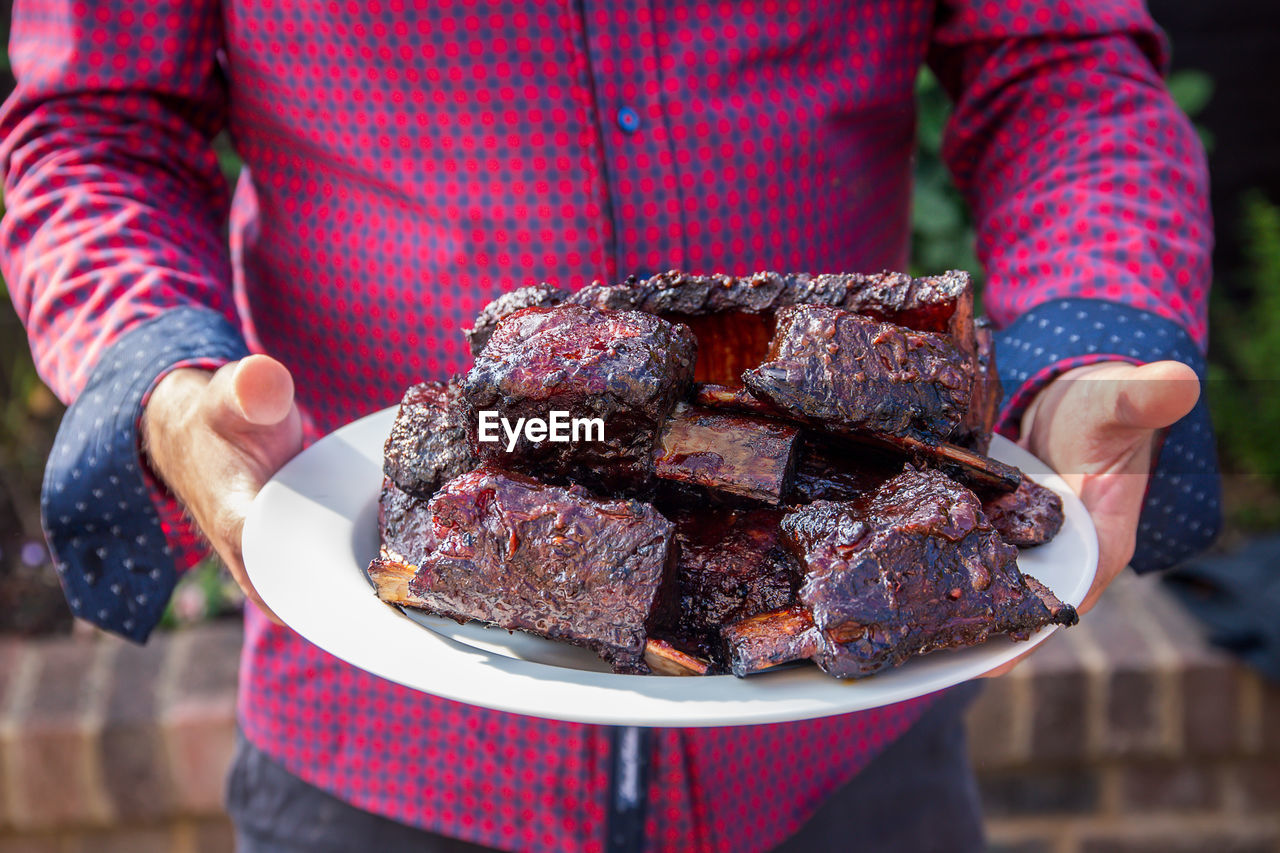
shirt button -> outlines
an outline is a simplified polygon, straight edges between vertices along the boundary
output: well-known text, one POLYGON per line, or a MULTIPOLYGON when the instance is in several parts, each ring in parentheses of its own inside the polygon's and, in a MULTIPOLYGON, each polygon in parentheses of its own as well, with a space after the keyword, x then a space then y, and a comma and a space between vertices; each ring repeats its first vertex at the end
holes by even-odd
POLYGON ((640 127, 641 120, 637 111, 633 108, 629 106, 624 106, 618 110, 617 117, 617 123, 622 130, 627 133, 635 133, 640 127))

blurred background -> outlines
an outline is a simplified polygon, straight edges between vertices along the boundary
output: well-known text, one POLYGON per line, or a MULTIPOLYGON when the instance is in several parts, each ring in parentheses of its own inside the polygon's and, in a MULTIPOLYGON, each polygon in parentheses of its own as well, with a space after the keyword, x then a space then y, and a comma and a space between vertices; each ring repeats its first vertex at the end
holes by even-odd
MULTIPOLYGON (((1274 91, 1280 76, 1280 4, 1272 0, 1150 0, 1150 8, 1173 42, 1172 94, 1195 123, 1210 155, 1217 232, 1208 389, 1224 475, 1227 528, 1213 552, 1175 582, 1132 581, 1100 614, 1090 631, 1033 657, 1033 664, 989 690, 973 716, 972 734, 996 848, 1010 850, 1280 850, 1280 696, 1270 679, 1280 678, 1276 612, 1280 601, 1280 395, 1272 393, 1280 373, 1280 118, 1274 91), (1251 597, 1215 585, 1223 574, 1248 580, 1251 597), (1136 613, 1159 615, 1160 635, 1134 625, 1136 613), (1055 756, 1051 743, 1071 742, 1076 728, 1079 743, 1055 756)), ((73 626, 45 549, 39 520, 39 493, 44 464, 63 409, 33 370, 24 333, 5 292, 0 300, 0 677, 0 765, 11 780, 0 785, 0 851, 21 840, 25 849, 101 849, 105 838, 125 849, 230 849, 225 824, 218 815, 219 775, 229 745, 241 595, 212 559, 183 579, 164 622, 171 632, 142 651, 121 645, 108 653, 90 628, 73 626), (59 660, 90 656, 77 679, 56 696, 69 728, 83 735, 85 718, 96 713, 89 772, 79 752, 38 752, 28 720, 44 714, 45 692, 31 684, 59 660), (153 693, 149 709, 131 711, 120 690, 89 677, 104 666, 112 671, 151 668, 130 690, 153 693), (22 767, 29 758, 61 802, 43 803, 22 767), (175 657, 198 662, 208 677, 183 693, 183 678, 175 657), (116 783, 151 792, 141 799, 110 791, 116 783), (210 699, 192 710, 182 703, 204 690, 210 699), (140 744, 157 736, 166 746, 158 751, 140 744), (183 709, 204 721, 193 728, 183 709)), ((913 228, 914 272, 978 268, 970 219, 937 156, 948 102, 927 72, 919 79, 919 145, 913 228)), ((233 176, 240 166, 230 146, 219 140, 225 171, 233 176)), ((13 87, 6 56, 0 53, 0 96, 13 87)), ((9 2, 0 3, 0 32, 7 46, 9 2)))

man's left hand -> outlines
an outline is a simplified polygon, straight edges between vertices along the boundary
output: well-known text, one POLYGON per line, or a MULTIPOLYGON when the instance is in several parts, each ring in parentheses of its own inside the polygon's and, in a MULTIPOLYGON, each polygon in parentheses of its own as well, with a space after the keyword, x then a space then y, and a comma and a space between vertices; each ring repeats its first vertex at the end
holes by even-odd
MULTIPOLYGON (((1191 367, 1175 361, 1162 361, 1139 366, 1114 361, 1070 370, 1052 381, 1037 397, 1024 416, 1020 444, 1055 469, 1085 504, 1096 527, 1099 545, 1099 565, 1091 588, 1077 611, 1082 614, 1091 609, 1107 586, 1122 572, 1133 555, 1139 519, 1159 433, 1190 412, 1199 397, 1199 381, 1191 367)), ((989 678, 1007 673, 1026 655, 987 673, 989 678)))

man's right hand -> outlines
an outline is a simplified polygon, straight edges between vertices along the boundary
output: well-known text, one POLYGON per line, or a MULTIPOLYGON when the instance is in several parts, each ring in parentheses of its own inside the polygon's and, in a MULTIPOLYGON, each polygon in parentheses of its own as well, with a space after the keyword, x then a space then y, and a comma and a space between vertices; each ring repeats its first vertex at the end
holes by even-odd
POLYGON ((294 383, 287 368, 266 355, 252 355, 213 372, 185 367, 171 372, 154 388, 142 418, 143 443, 153 470, 186 508, 250 600, 275 622, 279 622, 250 584, 242 562, 241 539, 246 510, 260 489, 279 468, 302 449, 301 417, 294 401, 294 383))

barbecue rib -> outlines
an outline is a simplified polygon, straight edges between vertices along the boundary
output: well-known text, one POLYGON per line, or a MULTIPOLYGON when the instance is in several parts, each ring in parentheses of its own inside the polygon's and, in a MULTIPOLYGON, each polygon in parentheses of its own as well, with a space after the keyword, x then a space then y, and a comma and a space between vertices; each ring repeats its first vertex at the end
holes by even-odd
POLYGON ((803 605, 798 604, 787 608, 758 614, 725 625, 721 633, 723 645, 722 653, 732 674, 740 678, 785 664, 814 658, 822 649, 822 637, 814 624, 811 612, 803 605))
POLYGON ((645 310, 691 326, 699 346, 698 381, 735 384, 743 371, 757 365, 767 352, 775 311, 796 304, 827 304, 914 329, 947 334, 966 354, 974 352, 972 288, 968 273, 954 271, 938 276, 915 278, 899 273, 861 274, 786 274, 763 272, 742 276, 721 274, 695 275, 673 270, 640 280, 633 276, 621 285, 593 285, 566 297, 573 303, 611 309, 645 310))
POLYGON ((475 467, 478 461, 470 448, 465 420, 465 408, 460 396, 460 388, 456 377, 448 383, 428 382, 412 386, 405 393, 384 449, 384 473, 405 492, 423 498, 430 497, 445 481, 475 467))
POLYGON ((818 501, 787 516, 782 523, 783 533, 804 567, 805 577, 798 597, 811 614, 821 646, 813 658, 826 672, 839 677, 861 677, 929 651, 975 645, 993 634, 1009 634, 1020 640, 1046 624, 1075 624, 1076 613, 1037 582, 1023 578, 1016 566, 1017 549, 1004 543, 984 516, 976 496, 938 471, 909 469, 861 500, 845 502, 818 501))
POLYGON ((714 491, 777 505, 790 490, 795 472, 800 430, 789 424, 700 408, 680 403, 663 429, 654 463, 656 476, 666 481, 694 485, 714 491))
POLYGON ((802 505, 818 500, 851 500, 871 492, 902 472, 905 462, 900 454, 869 446, 853 444, 835 445, 810 438, 806 439, 800 451, 793 488, 788 495, 787 504, 802 505))
POLYGON ((829 305, 916 329, 951 334, 961 348, 970 351, 973 297, 969 274, 955 270, 938 276, 915 278, 900 273, 860 274, 786 274, 763 272, 742 276, 722 274, 696 275, 673 270, 644 279, 630 278, 620 286, 593 285, 569 296, 570 301, 599 308, 641 310, 658 314, 693 316, 737 312, 764 314, 797 304, 829 305))
POLYGON ((521 289, 490 302, 465 334, 477 358, 472 371, 448 384, 427 383, 408 390, 387 443, 379 516, 383 549, 368 571, 383 600, 589 646, 620 672, 746 674, 809 659, 837 678, 859 678, 931 650, 969 646, 1001 632, 1021 639, 1045 624, 1073 624, 1076 612, 1016 567, 1016 547, 1048 541, 1063 523, 1059 498, 985 454, 1000 396, 990 329, 974 317, 971 285, 963 272, 917 280, 901 274, 702 276, 672 273, 569 293, 547 285, 521 289), (492 412, 504 421, 599 419, 601 440, 554 441, 521 431, 481 442, 480 412, 492 412), (707 385, 707 379, 747 384, 745 388, 707 385))
POLYGON ((403 560, 406 553, 423 552, 424 543, 431 541, 430 516, 426 510, 428 499, 414 496, 400 489, 395 482, 388 477, 384 477, 379 499, 378 517, 381 547, 380 556, 386 559, 403 560))
POLYGON ((544 284, 523 287, 504 293, 486 305, 474 320, 471 328, 464 329, 463 333, 473 356, 479 355, 500 321, 505 317, 525 308, 537 306, 548 307, 560 304, 569 296, 568 292, 544 283, 544 284))
POLYGON ((766 362, 742 375, 747 390, 791 415, 833 432, 912 437, 943 442, 967 410, 972 380, 965 357, 945 336, 918 332, 830 307, 803 305, 781 310, 766 362))
MULTIPOLYGON (((928 441, 912 436, 896 436, 850 433, 833 437, 846 439, 857 445, 894 453, 939 467, 985 495, 996 495, 1014 491, 1024 478, 1018 469, 977 452, 951 443, 928 441)), ((691 399, 700 406, 781 419, 797 419, 770 403, 755 397, 746 389, 709 384, 696 385, 691 399)), ((841 447, 832 442, 833 453, 858 453, 861 447, 841 447)))
POLYGON ((996 365, 994 347, 994 335, 989 321, 984 318, 974 322, 976 351, 973 361, 973 382, 970 403, 962 421, 953 432, 953 440, 981 454, 988 452, 1003 393, 996 365))
POLYGON ((574 482, 609 493, 643 494, 652 486, 655 443, 677 401, 686 394, 692 380, 696 349, 689 329, 641 312, 609 312, 573 305, 527 308, 502 318, 463 383, 474 449, 481 460, 557 482, 574 482), (569 418, 600 419, 604 441, 532 442, 522 435, 509 453, 504 441, 480 443, 476 431, 480 411, 491 410, 512 423, 525 417, 546 418, 551 411, 565 411, 569 418))
POLYGON ((575 482, 601 491, 648 495, 655 477, 777 505, 790 487, 799 430, 790 424, 702 409, 675 403, 689 388, 694 358, 693 342, 687 328, 641 312, 617 312, 564 304, 549 308, 527 308, 503 318, 463 383, 467 401, 468 434, 478 457, 486 461, 559 483, 575 482), (521 417, 545 417, 552 411, 566 412, 566 418, 598 418, 602 429, 592 439, 557 443, 520 438, 511 450, 502 442, 480 442, 479 416, 486 409, 512 422, 521 417))
POLYGON ((990 358, 990 333, 987 329, 985 350, 982 321, 975 321, 972 285, 968 273, 958 271, 918 278, 900 273, 858 274, 784 274, 765 272, 742 276, 720 274, 696 275, 673 270, 644 279, 631 276, 621 285, 594 284, 572 294, 545 284, 505 293, 485 306, 465 334, 473 355, 478 355, 500 318, 528 306, 549 306, 565 302, 610 310, 643 310, 690 326, 699 346, 697 381, 735 384, 743 371, 759 364, 768 348, 776 311, 794 304, 830 305, 919 331, 945 333, 971 360, 974 370, 972 405, 957 433, 957 441, 985 454, 1000 394, 998 378, 990 358))
MULTIPOLYGON (((674 568, 677 557, 673 525, 651 506, 637 501, 596 499, 576 488, 562 489, 484 466, 447 482, 428 503, 411 536, 400 536, 396 556, 372 562, 368 572, 374 583, 402 575, 401 562, 416 567, 401 602, 462 621, 471 619, 590 647, 620 672, 645 672, 646 623, 663 584, 674 568)), ((387 585, 394 592, 398 580, 387 585)))
POLYGON ((784 514, 781 510, 691 506, 684 504, 659 506, 674 524, 679 550, 674 594, 665 599, 665 606, 655 613, 653 633, 701 657, 718 659, 722 648, 720 634, 722 626, 752 615, 788 606, 794 601, 800 578, 799 567, 782 540, 780 522, 784 514))
POLYGON ((1006 543, 1023 547, 1033 547, 1050 541, 1060 531, 1065 519, 1062 501, 1058 495, 1049 489, 1036 483, 1026 477, 1016 491, 983 502, 983 511, 1006 543))

